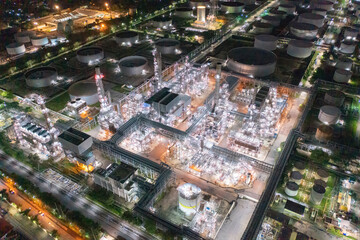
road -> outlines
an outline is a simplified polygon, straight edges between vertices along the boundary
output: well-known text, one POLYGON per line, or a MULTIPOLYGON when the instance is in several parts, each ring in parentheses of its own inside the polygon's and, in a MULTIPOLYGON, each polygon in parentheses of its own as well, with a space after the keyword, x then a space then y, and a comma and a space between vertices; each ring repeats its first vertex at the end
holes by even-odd
POLYGON ((7 183, 0 179, 0 189, 6 189, 8 193, 10 188, 14 191, 14 194, 9 194, 10 201, 21 207, 22 210, 31 209, 28 216, 36 216, 40 211, 44 213, 44 216, 38 215, 38 218, 40 225, 49 232, 56 229, 61 238, 67 240, 78 240, 83 239, 78 234, 64 225, 56 218, 52 215, 45 209, 40 207, 31 201, 29 200, 27 196, 23 194, 15 188, 13 188, 7 183))
POLYGON ((31 168, 20 162, 12 158, 0 153, 0 168, 4 168, 7 172, 13 172, 29 180, 43 191, 45 192, 49 192, 67 207, 72 210, 80 211, 85 216, 99 223, 104 230, 110 235, 114 237, 120 236, 126 239, 133 240, 142 240, 155 239, 154 237, 129 224, 105 209, 91 202, 82 196, 80 195, 75 195, 66 191, 59 186, 53 184, 45 179, 31 168))

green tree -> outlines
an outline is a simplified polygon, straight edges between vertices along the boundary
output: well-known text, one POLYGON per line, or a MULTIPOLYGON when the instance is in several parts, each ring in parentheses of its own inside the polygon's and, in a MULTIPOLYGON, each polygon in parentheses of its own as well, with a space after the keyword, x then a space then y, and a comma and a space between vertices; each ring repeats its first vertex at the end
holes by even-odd
POLYGON ((19 213, 23 215, 25 216, 28 216, 30 212, 30 209, 26 209, 23 211, 19 213))
POLYGON ((151 219, 147 219, 145 222, 144 226, 149 233, 154 234, 156 233, 156 223, 155 221, 151 219))
POLYGON ((314 162, 316 162, 322 164, 327 164, 330 159, 330 158, 329 154, 325 152, 321 149, 315 149, 311 151, 310 159, 314 162))

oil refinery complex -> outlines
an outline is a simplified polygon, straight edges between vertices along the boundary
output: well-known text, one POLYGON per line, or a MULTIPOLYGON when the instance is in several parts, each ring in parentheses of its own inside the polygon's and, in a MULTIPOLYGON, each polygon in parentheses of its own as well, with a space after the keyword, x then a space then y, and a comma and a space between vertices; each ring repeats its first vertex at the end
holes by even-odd
MULTIPOLYGON (((112 31, 65 52, 59 57, 20 69, 15 75, 0 81, 0 130, 7 134, 10 144, 30 158, 35 154, 40 157, 34 168, 38 175, 69 193, 62 195, 86 200, 85 215, 99 223, 104 231, 113 237, 121 236, 127 239, 159 239, 158 230, 193 239, 241 239, 245 240, 296 239, 360 239, 359 228, 360 132, 359 104, 360 66, 358 40, 360 3, 356 1, 241 0, 237 1, 191 0, 176 3, 153 15, 131 20, 129 25, 112 31), (101 217, 89 205, 97 205, 106 210, 106 216, 101 217), (148 231, 148 221, 154 221, 156 231, 148 231), (109 200, 95 199, 102 192, 109 200), (134 228, 136 236, 127 229, 134 228)), ((71 40, 71 32, 85 21, 99 22, 93 19, 119 18, 120 14, 111 16, 112 12, 81 8, 72 11, 66 10, 37 20, 38 30, 16 32, 0 54, 6 61, 15 62, 30 56, 40 49, 45 51, 71 40)))

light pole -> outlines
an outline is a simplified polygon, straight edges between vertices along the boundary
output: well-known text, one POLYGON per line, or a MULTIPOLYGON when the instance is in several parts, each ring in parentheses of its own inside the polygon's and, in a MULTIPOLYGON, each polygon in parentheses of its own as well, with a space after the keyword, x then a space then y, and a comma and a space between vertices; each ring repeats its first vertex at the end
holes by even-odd
POLYGON ((55 4, 57 5, 54 6, 55 8, 58 12, 60 15, 60 9, 59 5, 55 4))
POLYGON ((105 2, 105 4, 106 10, 110 12, 110 19, 112 19, 111 9, 110 8, 110 4, 107 2, 105 2))

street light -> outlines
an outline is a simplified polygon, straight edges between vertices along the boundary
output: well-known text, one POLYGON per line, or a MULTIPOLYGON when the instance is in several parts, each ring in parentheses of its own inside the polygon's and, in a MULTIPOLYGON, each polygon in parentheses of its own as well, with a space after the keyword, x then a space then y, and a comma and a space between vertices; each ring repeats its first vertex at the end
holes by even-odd
POLYGON ((110 13, 110 19, 112 19, 111 11, 110 8, 110 4, 107 2, 105 2, 106 11, 107 9, 110 13))
POLYGON ((56 4, 55 6, 54 6, 56 10, 60 12, 60 6, 56 4))

